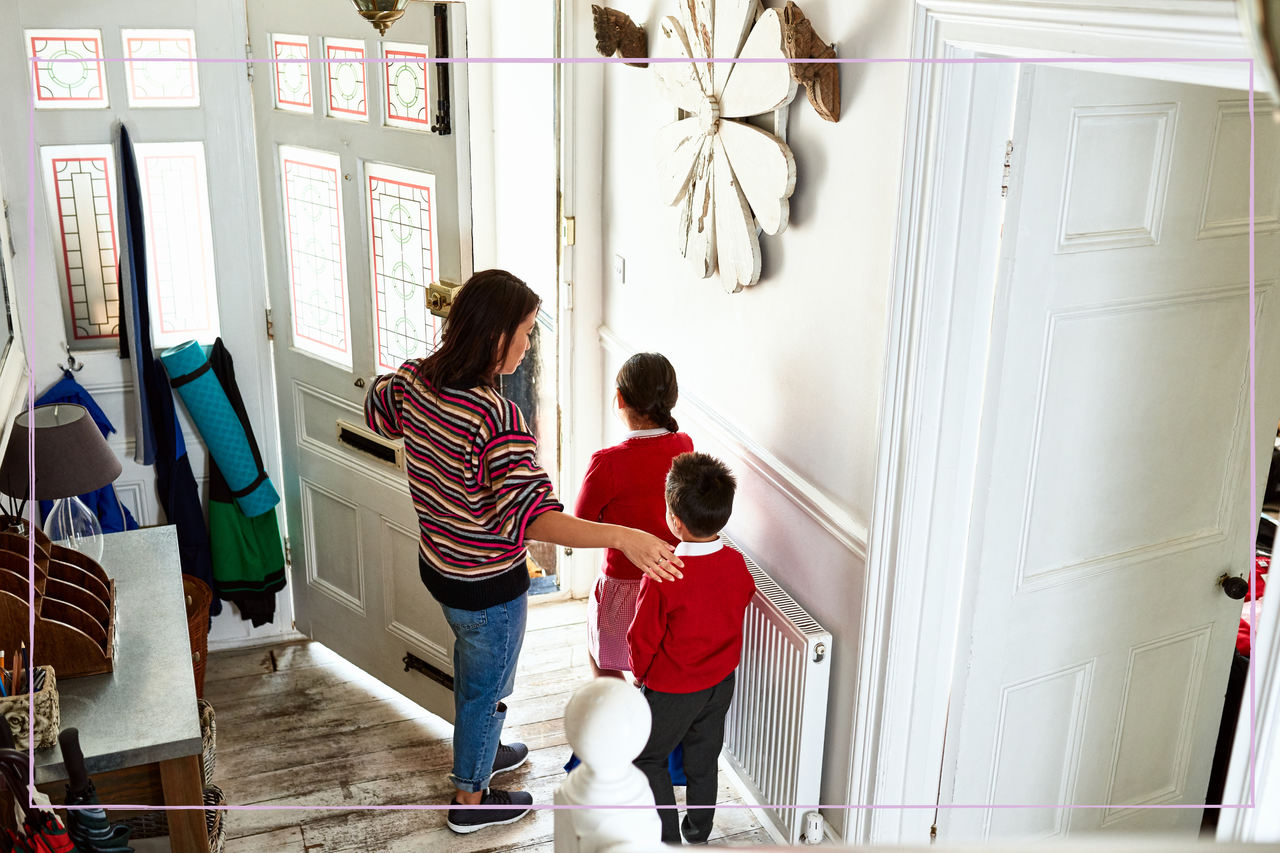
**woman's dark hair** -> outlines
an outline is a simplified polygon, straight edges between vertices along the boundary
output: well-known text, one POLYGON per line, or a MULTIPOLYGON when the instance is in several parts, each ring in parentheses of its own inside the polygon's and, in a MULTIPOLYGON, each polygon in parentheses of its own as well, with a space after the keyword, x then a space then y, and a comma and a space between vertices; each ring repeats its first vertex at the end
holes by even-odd
POLYGON ((458 381, 477 380, 493 388, 495 373, 505 355, 498 347, 509 345, 522 321, 539 308, 541 298, 524 282, 509 272, 494 269, 478 272, 471 276, 459 291, 445 320, 439 348, 419 364, 418 376, 433 389, 438 390, 458 381))
POLYGON ((678 431, 678 423, 670 413, 678 399, 678 385, 675 370, 667 359, 659 353, 638 353, 627 360, 617 374, 616 387, 627 407, 646 418, 655 425, 673 432, 678 431))

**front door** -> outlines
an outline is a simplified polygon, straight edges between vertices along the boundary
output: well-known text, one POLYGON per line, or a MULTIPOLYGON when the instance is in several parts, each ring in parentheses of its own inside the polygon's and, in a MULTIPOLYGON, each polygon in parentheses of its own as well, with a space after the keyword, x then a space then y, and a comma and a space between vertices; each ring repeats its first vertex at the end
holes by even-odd
MULTIPOLYGON (((1217 579, 1250 570, 1248 256, 1249 117, 1245 93, 1042 66, 1023 71, 1013 140, 1024 161, 1012 178, 983 431, 988 461, 978 475, 972 535, 979 543, 970 566, 972 629, 959 648, 946 749, 940 836, 952 839, 1061 837, 1089 830, 1195 833, 1199 826, 1241 606, 1225 595, 1217 579), (1100 809, 948 809, 946 804, 1099 805, 1100 809), (1184 809, 1135 808, 1182 804, 1184 809)), ((1257 244, 1258 422, 1266 445, 1279 415, 1280 390, 1263 362, 1277 335, 1277 134, 1263 112, 1258 121, 1257 244)))
POLYGON ((297 628, 429 710, 452 721, 452 636, 440 609, 419 581, 417 520, 409 496, 401 448, 365 431, 362 404, 370 378, 430 352, 438 340, 439 322, 426 308, 431 282, 461 283, 471 272, 466 64, 435 64, 435 57, 466 55, 464 4, 414 2, 383 37, 344 0, 249 0, 249 33, 254 60, 254 107, 269 290, 273 313, 276 379, 297 628))

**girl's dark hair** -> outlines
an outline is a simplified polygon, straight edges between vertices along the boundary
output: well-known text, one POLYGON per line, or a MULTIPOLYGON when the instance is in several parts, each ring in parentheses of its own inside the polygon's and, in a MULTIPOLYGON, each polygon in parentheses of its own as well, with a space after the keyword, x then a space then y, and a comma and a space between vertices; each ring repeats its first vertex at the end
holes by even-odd
POLYGON ((509 345, 522 321, 539 308, 541 299, 525 282, 504 270, 486 270, 473 274, 459 291, 445 320, 439 349, 419 363, 418 376, 433 389, 438 390, 460 381, 477 380, 493 388, 495 372, 506 354, 498 349, 500 344, 509 345))
POLYGON ((678 385, 675 370, 667 359, 659 353, 638 353, 627 360, 617 374, 616 385, 626 406, 658 426, 673 432, 678 431, 678 424, 671 412, 678 399, 678 385))

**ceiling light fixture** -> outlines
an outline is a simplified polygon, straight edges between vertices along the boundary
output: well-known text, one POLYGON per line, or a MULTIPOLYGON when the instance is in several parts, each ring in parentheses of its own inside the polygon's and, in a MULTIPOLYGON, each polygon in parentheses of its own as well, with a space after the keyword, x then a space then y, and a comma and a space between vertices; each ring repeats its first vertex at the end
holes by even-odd
POLYGON ((352 0, 358 12, 376 28, 381 35, 385 35, 389 27, 403 15, 409 0, 352 0))

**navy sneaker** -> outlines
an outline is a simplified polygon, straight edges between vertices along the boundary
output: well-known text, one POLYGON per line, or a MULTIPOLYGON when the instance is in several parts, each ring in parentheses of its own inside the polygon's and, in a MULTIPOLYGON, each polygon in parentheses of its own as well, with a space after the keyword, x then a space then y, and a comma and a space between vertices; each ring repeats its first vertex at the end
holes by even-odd
POLYGON ((521 766, 528 758, 529 750, 525 744, 521 743, 499 745, 491 773, 491 777, 512 770, 521 766))
POLYGON ((459 804, 456 799, 451 802, 447 815, 447 826, 456 833, 466 834, 491 826, 511 824, 528 814, 533 801, 532 795, 527 792, 511 792, 490 788, 482 796, 481 805, 490 806, 508 806, 508 808, 472 808, 459 804))

